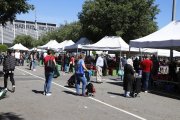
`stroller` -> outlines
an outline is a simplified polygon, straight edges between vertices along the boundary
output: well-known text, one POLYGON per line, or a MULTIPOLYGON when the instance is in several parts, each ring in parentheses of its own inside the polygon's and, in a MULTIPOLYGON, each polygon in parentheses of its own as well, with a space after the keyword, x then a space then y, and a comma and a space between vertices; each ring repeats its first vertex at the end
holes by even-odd
MULTIPOLYGON (((90 71, 85 71, 85 76, 87 80, 87 84, 86 89, 87 89, 86 94, 88 96, 94 96, 95 90, 94 85, 90 82, 90 78, 92 74, 92 72, 90 71)), ((75 84, 76 78, 74 73, 69 79, 67 82, 67 83, 69 87, 73 87, 75 84)))
POLYGON ((69 87, 73 87, 75 84, 76 77, 75 76, 75 72, 69 79, 67 82, 67 83, 69 87))
POLYGON ((133 91, 131 93, 132 98, 133 97, 137 97, 138 95, 141 91, 141 78, 136 77, 134 81, 133 82, 133 91))
MULTIPOLYGON (((69 87, 73 87, 75 84, 76 79, 75 72, 69 79, 67 82, 67 83, 69 87)), ((85 76, 87 80, 88 83, 90 80, 90 73, 89 75, 90 72, 89 71, 85 71, 85 76)))
POLYGON ((89 82, 86 87, 87 90, 86 93, 87 96, 94 96, 95 92, 96 92, 95 88, 93 84, 89 82))
POLYGON ((86 94, 88 96, 94 96, 95 91, 96 93, 94 85, 90 82, 90 78, 92 74, 92 72, 90 71, 87 72, 86 70, 85 75, 87 80, 87 84, 86 89, 87 89, 86 94))

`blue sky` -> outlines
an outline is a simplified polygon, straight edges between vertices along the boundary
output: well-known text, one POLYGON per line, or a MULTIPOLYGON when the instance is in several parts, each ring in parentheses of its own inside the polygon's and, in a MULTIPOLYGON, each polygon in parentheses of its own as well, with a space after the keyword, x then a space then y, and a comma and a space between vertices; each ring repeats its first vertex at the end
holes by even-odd
MULTIPOLYGON (((17 15, 17 19, 35 21, 35 12, 36 14, 36 18, 38 22, 56 23, 58 25, 63 24, 66 22, 71 23, 69 22, 77 21, 78 19, 78 12, 81 12, 82 8, 82 6, 85 0, 29 0, 29 3, 35 5, 36 11, 30 11, 29 13, 25 14, 17 15)), ((159 28, 161 28, 168 24, 171 20, 172 14, 172 1, 174 0, 155 0, 155 4, 157 4, 159 5, 160 13, 156 16, 157 18, 156 22, 157 21, 159 28)), ((180 0, 176 0, 176 20, 180 20, 180 0)))

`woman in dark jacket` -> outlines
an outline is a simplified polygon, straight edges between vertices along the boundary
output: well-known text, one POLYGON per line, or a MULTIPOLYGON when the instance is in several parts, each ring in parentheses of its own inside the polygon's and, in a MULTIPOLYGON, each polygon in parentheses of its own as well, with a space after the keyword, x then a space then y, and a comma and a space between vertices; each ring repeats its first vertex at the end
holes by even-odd
POLYGON ((125 94, 124 92, 125 97, 130 97, 130 92, 132 91, 132 87, 134 79, 134 74, 135 72, 133 67, 133 63, 132 59, 128 59, 127 62, 124 67, 124 77, 123 88, 125 92, 125 94))

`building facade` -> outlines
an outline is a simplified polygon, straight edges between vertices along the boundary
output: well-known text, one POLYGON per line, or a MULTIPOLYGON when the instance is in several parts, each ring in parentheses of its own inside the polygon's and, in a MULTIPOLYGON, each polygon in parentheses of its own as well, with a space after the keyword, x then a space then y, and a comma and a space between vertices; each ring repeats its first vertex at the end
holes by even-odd
POLYGON ((13 41, 17 35, 29 35, 36 39, 40 38, 39 37, 47 32, 52 31, 56 29, 56 24, 47 23, 37 22, 27 21, 19 20, 15 20, 13 23, 7 22, 7 25, 3 27, 4 26, 0 25, 0 36, 1 44, 7 43, 9 44, 13 43, 13 41))

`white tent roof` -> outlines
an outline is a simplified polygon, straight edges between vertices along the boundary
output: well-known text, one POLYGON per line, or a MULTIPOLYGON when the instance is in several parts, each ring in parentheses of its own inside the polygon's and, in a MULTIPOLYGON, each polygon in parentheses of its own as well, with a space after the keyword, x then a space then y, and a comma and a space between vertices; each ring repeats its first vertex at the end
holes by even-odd
POLYGON ((48 50, 45 50, 34 47, 34 48, 29 49, 29 51, 33 51, 44 52, 48 50))
MULTIPOLYGON (((166 49, 154 49, 148 48, 144 48, 143 47, 142 52, 143 52, 147 53, 145 52, 150 53, 154 53, 159 56, 170 57, 170 50, 166 49)), ((173 50, 173 56, 175 57, 180 56, 180 52, 173 50)))
POLYGON ((42 46, 37 47, 39 48, 46 49, 46 48, 50 49, 48 48, 54 48, 55 45, 60 44, 55 40, 50 40, 48 43, 42 46))
POLYGON ((54 48, 54 49, 58 49, 63 48, 63 47, 67 41, 67 40, 64 41, 55 45, 54 48))
POLYGON ((180 47, 180 20, 178 21, 173 21, 166 26, 159 30, 151 34, 141 38, 133 40, 130 41, 130 46, 132 47, 145 48, 143 47, 150 48, 175 48, 173 49, 180 47))
POLYGON ((115 51, 121 51, 119 50, 125 51, 129 51, 129 46, 121 37, 115 36, 106 36, 102 38, 102 39, 95 43, 90 45, 84 45, 83 44, 82 49, 95 50, 100 50, 115 51))
POLYGON ((59 43, 52 48, 56 49, 64 49, 65 46, 69 46, 75 44, 72 40, 66 40, 64 41, 60 43, 59 43))
POLYGON ((65 46, 64 50, 65 48, 65 50, 76 49, 81 49, 82 48, 82 44, 83 45, 91 44, 91 40, 90 42, 87 38, 83 37, 81 38, 74 44, 69 46, 65 46))
POLYGON ((15 46, 10 47, 10 49, 17 50, 24 50, 25 51, 30 50, 24 46, 20 43, 18 44, 13 45, 15 46))

